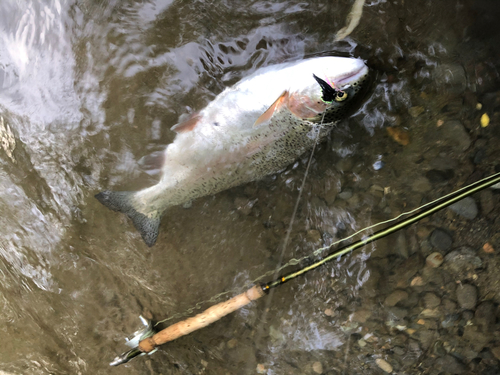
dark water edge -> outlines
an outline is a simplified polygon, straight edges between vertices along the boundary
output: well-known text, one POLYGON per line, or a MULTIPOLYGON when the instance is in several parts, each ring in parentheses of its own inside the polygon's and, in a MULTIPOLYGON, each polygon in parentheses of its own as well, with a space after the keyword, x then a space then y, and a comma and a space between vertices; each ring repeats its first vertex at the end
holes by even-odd
POLYGON ((238 288, 275 267, 305 169, 308 154, 284 171, 266 179, 194 201, 191 208, 174 207, 164 218, 157 245, 148 249, 128 219, 105 209, 92 196, 103 189, 140 189, 157 181, 139 169, 138 159, 172 142, 174 135, 169 129, 182 114, 201 109, 225 88, 264 65, 330 54, 365 58, 376 80, 364 107, 339 127, 315 152, 285 258, 300 257, 368 225, 386 220, 499 170, 500 106, 498 24, 500 8, 495 1, 375 1, 366 3, 360 25, 345 42, 333 42, 334 35, 342 26, 353 2, 243 1, 198 2, 188 1, 57 1, 21 2, 10 0, 0 3, 0 113, 15 143, 0 150, 0 229, 0 330, 6 343, 0 353, 0 373, 15 374, 311 374, 383 374, 380 359, 390 364, 395 374, 497 374, 500 367, 499 193, 490 189, 475 195, 457 210, 445 210, 363 250, 280 288, 275 294, 207 328, 165 346, 151 357, 142 357, 116 369, 108 366, 114 356, 126 350, 123 339, 137 329, 141 312, 158 320, 181 312, 221 292, 238 288), (445 258, 440 266, 427 265, 427 257, 437 252, 445 258), (487 127, 480 126, 485 112, 490 119, 487 127), (396 141, 407 136, 406 146, 396 141))

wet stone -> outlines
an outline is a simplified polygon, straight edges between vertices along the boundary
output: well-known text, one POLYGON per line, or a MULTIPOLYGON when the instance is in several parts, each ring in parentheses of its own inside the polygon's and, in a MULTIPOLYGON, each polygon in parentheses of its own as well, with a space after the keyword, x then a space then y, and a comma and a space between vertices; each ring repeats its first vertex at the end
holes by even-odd
POLYGON ((456 277, 463 279, 467 277, 469 273, 482 266, 482 262, 480 258, 476 256, 476 253, 471 249, 466 247, 462 247, 449 253, 445 256, 444 263, 444 267, 454 273, 456 277))
POLYGON ((435 252, 431 254, 426 258, 426 265, 432 268, 437 268, 442 264, 444 260, 443 256, 439 253, 437 252, 435 252))
POLYGON ((435 84, 442 89, 448 92, 461 93, 465 89, 467 81, 465 73, 463 66, 457 63, 446 63, 437 66, 433 72, 433 76, 435 84))
POLYGON ((467 370, 464 364, 462 363, 456 358, 451 355, 447 355, 443 357, 436 360, 436 366, 439 370, 444 372, 448 374, 465 374, 467 370))
POLYGON ((426 329, 422 329, 422 330, 417 331, 414 336, 418 341, 423 350, 428 350, 437 335, 437 332, 433 330, 426 329))
POLYGON ((466 309, 472 309, 476 306, 477 300, 477 289, 474 285, 468 284, 463 285, 458 287, 456 291, 457 300, 461 308, 466 309))
POLYGON ((491 327, 495 324, 495 307, 493 301, 483 301, 477 308, 474 317, 474 321, 476 325, 480 327, 483 332, 490 331, 491 327))
POLYGON ((352 190, 348 189, 345 190, 338 194, 338 198, 344 200, 349 200, 353 195, 353 194, 352 190))
POLYGON ((431 245, 439 250, 443 251, 447 251, 451 246, 453 241, 451 236, 445 231, 441 229, 437 228, 432 233, 430 237, 430 241, 431 245))
POLYGON ((424 193, 430 191, 432 188, 432 186, 427 178, 423 176, 419 177, 417 177, 412 183, 411 185, 411 189, 415 192, 420 193, 424 193))
POLYGON ((227 347, 228 349, 232 349, 236 347, 238 342, 238 340, 237 340, 233 338, 234 339, 229 340, 227 343, 227 347))
POLYGON ((317 230, 313 229, 307 231, 307 236, 306 234, 307 241, 317 246, 320 246, 322 243, 322 238, 321 233, 317 230))
POLYGON ((337 162, 335 166, 339 171, 344 172, 350 171, 353 167, 353 159, 351 158, 343 158, 337 162))
POLYGON ((379 358, 375 361, 377 365, 377 366, 387 373, 392 373, 393 369, 393 367, 386 361, 383 359, 379 358))
POLYGON ((462 152, 470 147, 471 141, 469 135, 460 121, 452 120, 454 121, 447 121, 444 125, 440 127, 436 133, 436 140, 447 146, 452 148, 455 152, 462 152))
POLYGON ((420 106, 415 106, 410 108, 409 107, 408 113, 414 118, 418 117, 420 115, 425 111, 424 107, 420 106))
POLYGON ((449 158, 451 157, 444 155, 445 156, 440 156, 430 160, 429 165, 432 169, 436 170, 447 171, 451 171, 455 170, 459 167, 459 163, 454 159, 449 158))
POLYGON ((408 298, 408 293, 402 290, 396 290, 388 296, 386 298, 383 305, 391 307, 394 306, 399 302, 403 300, 408 298))
POLYGON ((472 350, 478 353, 482 351, 486 347, 493 337, 491 332, 481 332, 477 326, 472 325, 468 325, 464 327, 463 339, 468 341, 472 350))
POLYGON ((446 329, 447 328, 454 327, 459 318, 459 315, 455 314, 448 314, 441 322, 441 327, 446 329))
POLYGON ((484 148, 480 148, 475 154, 473 159, 473 163, 477 165, 477 164, 481 164, 486 156, 486 151, 484 148))
POLYGON ((423 300, 425 308, 430 309, 436 308, 436 307, 440 305, 441 301, 441 299, 433 293, 426 293, 423 298, 423 300))
POLYGON ((258 364, 256 368, 256 372, 260 374, 263 374, 267 372, 266 368, 265 368, 264 364, 258 364))
POLYGON ((365 323, 370 316, 372 315, 372 312, 373 311, 364 309, 362 310, 355 311, 352 315, 351 313, 350 319, 351 321, 361 323, 365 323))
POLYGON ((495 358, 498 358, 496 359, 500 360, 500 346, 499 346, 492 348, 491 351, 495 358))
POLYGON ((494 209, 495 205, 495 203, 492 191, 489 189, 485 189, 487 190, 484 190, 479 193, 480 199, 480 203, 481 209, 483 214, 487 215, 494 209))
POLYGON ((323 367, 321 363, 322 362, 314 362, 312 366, 313 371, 318 374, 322 374, 323 372, 323 367))
POLYGON ((239 197, 235 199, 234 204, 238 211, 242 213, 244 215, 249 215, 251 212, 252 208, 255 203, 255 201, 251 201, 247 198, 243 198, 239 197))
POLYGON ((454 302, 449 299, 444 299, 442 302, 443 307, 446 312, 450 312, 451 313, 455 311, 457 306, 455 302, 454 302))
POLYGON ((449 206, 449 209, 453 211, 459 215, 465 218, 470 220, 474 219, 477 215, 478 211, 477 205, 475 201, 472 197, 467 197, 449 206))
POLYGON ((466 310, 467 311, 463 311, 462 315, 462 319, 464 323, 463 325, 467 324, 470 320, 471 321, 474 316, 474 313, 472 311, 466 310))
POLYGON ((434 170, 427 171, 425 175, 428 180, 433 184, 444 184, 454 177, 455 174, 453 170, 449 169, 443 170, 432 169, 434 170))

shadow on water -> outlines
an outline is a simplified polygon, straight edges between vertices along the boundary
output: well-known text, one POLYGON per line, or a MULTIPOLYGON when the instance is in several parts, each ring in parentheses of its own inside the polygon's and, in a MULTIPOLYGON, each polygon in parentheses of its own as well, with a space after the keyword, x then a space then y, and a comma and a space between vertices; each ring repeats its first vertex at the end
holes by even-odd
POLYGON ((201 374, 341 374, 381 374, 380 359, 388 362, 396 373, 494 374, 500 359, 499 303, 499 194, 487 190, 460 211, 446 211, 276 290, 264 317, 265 302, 260 301, 207 328, 167 345, 151 357, 141 358, 115 369, 107 366, 113 357, 125 350, 122 340, 136 329, 141 312, 158 320, 181 312, 221 292, 238 288, 275 267, 305 169, 308 154, 284 171, 263 180, 196 200, 190 208, 175 207, 164 218, 157 244, 149 249, 127 219, 102 207, 92 196, 103 189, 135 190, 154 184, 158 177, 145 174, 137 163, 142 156, 164 148, 175 136, 169 129, 181 115, 201 109, 225 88, 264 65, 328 54, 362 57, 377 75, 373 90, 358 113, 337 126, 330 139, 316 150, 284 260, 302 256, 368 225, 385 220, 498 170, 498 147, 500 110, 498 29, 499 8, 494 1, 367 1, 359 27, 345 41, 333 42, 334 35, 345 23, 352 1, 90 1, 51 0, 24 2, 5 0, 0 3, 0 115, 3 119, 0 158, 0 229, 0 330, 5 341, 0 356, 0 372, 10 374, 201 374), (426 257, 437 250, 446 260, 436 269, 425 265, 426 257), (488 126, 480 126, 484 112, 490 116, 488 126))

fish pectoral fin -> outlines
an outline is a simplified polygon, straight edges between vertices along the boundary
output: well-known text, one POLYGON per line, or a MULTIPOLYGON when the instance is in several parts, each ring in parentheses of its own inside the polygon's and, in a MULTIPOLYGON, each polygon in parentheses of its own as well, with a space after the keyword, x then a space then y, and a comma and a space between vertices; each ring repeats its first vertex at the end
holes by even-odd
POLYGON ((186 120, 179 123, 171 127, 171 130, 175 131, 177 133, 186 133, 192 131, 196 126, 200 120, 202 116, 198 114, 200 113, 194 113, 186 120))
POLYGON ((270 120, 275 112, 288 105, 289 94, 288 90, 285 90, 271 106, 256 120, 253 126, 254 128, 258 127, 267 122, 270 120))

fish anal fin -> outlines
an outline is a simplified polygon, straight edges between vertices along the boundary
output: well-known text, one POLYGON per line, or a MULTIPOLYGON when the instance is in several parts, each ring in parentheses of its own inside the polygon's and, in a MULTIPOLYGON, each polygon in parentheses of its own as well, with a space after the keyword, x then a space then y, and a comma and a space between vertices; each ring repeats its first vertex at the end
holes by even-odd
POLYGON ((308 119, 315 118, 326 110, 327 104, 322 101, 314 101, 308 96, 298 94, 294 94, 289 97, 288 103, 288 109, 297 117, 301 119, 308 119))
POLYGON ((195 128, 199 121, 200 121, 201 117, 198 113, 194 113, 196 114, 191 115, 188 119, 177 124, 171 127, 171 130, 175 131, 177 133, 186 133, 191 131, 195 128))
POLYGON ((165 162, 166 150, 159 151, 155 151, 148 155, 143 156, 138 162, 138 163, 142 170, 149 174, 156 174, 160 172, 165 162))
POLYGON ((253 126, 254 127, 258 127, 265 123, 269 121, 275 112, 288 105, 289 93, 287 90, 282 93, 274 103, 256 120, 253 126))

